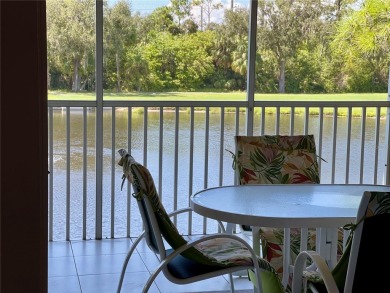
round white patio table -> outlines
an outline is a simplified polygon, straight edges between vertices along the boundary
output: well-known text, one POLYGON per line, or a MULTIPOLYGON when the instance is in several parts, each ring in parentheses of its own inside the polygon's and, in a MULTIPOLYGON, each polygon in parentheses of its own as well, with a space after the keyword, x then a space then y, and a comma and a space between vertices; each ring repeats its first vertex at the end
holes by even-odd
MULTIPOLYGON (((354 223, 359 205, 364 191, 390 191, 390 186, 384 185, 358 184, 273 184, 253 185, 242 185, 226 186, 204 189, 192 195, 190 205, 195 212, 206 217, 230 223, 241 224, 253 226, 253 248, 260 256, 260 243, 258 227, 276 227, 288 229, 293 227, 304 228, 317 228, 317 252, 326 258, 332 267, 337 261, 337 245, 330 245, 337 240, 337 228, 344 226, 345 224, 354 223)), ((284 249, 284 269, 289 267, 289 241, 289 230, 285 230, 284 249)), ((283 277, 283 285, 287 282, 288 275, 286 272, 283 277)))

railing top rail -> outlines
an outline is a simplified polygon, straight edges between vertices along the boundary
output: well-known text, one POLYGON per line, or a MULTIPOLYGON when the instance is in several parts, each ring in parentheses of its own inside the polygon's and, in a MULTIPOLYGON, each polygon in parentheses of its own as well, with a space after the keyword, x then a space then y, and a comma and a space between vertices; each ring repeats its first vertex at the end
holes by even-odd
POLYGON ((96 107, 96 101, 92 101, 66 100, 48 100, 48 106, 51 107, 96 107))
POLYGON ((143 107, 247 107, 247 101, 167 101, 145 100, 139 100, 137 101, 105 101, 103 106, 108 106, 119 107, 123 106, 128 107, 126 106, 143 107))
MULTIPOLYGON (((169 101, 147 100, 127 100, 125 101, 103 101, 103 106, 106 107, 179 107, 247 107, 247 101, 169 101)), ((390 101, 261 101, 257 100, 253 103, 255 107, 390 107, 390 101)), ((96 101, 70 101, 60 100, 52 101, 48 100, 48 107, 96 107, 96 101)))
POLYGON ((254 105, 258 107, 264 106, 269 107, 275 106, 276 107, 390 107, 390 101, 255 101, 254 105))

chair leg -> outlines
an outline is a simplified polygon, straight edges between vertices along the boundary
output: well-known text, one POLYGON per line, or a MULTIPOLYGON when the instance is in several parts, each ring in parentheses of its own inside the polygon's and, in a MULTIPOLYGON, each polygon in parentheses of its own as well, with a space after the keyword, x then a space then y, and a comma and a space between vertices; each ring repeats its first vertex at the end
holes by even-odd
POLYGON ((131 247, 128 253, 127 254, 123 264, 121 273, 117 289, 117 293, 120 293, 124 277, 125 272, 129 261, 132 254, 137 246, 143 238, 144 236, 144 231, 136 240, 131 247))
POLYGON ((230 282, 231 292, 234 293, 235 291, 234 287, 234 283, 232 273, 229 273, 230 282))

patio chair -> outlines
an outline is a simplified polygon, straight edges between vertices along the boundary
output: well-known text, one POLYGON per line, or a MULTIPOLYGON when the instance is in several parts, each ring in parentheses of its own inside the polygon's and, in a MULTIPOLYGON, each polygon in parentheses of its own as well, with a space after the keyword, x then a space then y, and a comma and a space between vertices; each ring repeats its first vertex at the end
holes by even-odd
POLYGON ((121 158, 118 164, 123 167, 122 187, 126 178, 131 183, 134 191, 133 197, 136 198, 144 226, 144 231, 135 241, 125 258, 123 265, 117 290, 120 293, 126 268, 132 254, 140 241, 144 239, 149 247, 156 255, 160 262, 159 267, 151 274, 142 291, 146 293, 159 273, 163 273, 167 279, 176 284, 186 284, 227 274, 230 278, 231 292, 235 292, 232 273, 244 270, 253 269, 256 275, 256 292, 282 293, 283 288, 277 274, 268 261, 258 257, 248 243, 236 235, 221 233, 202 235, 199 239, 188 241, 183 237, 170 219, 170 217, 183 212, 190 212, 190 208, 178 210, 168 215, 157 193, 152 176, 147 168, 137 162, 122 148, 119 152, 121 158))
POLYGON ((308 291, 315 292, 330 292, 334 293, 343 292, 385 292, 387 285, 388 271, 386 267, 390 262, 390 252, 387 248, 388 238, 387 230, 390 225, 390 192, 372 192, 366 191, 363 196, 359 207, 355 223, 346 227, 352 231, 344 254, 334 269, 330 270, 324 259, 314 251, 301 251, 297 257, 293 272, 293 280, 292 285, 293 293, 299 293, 308 291), (312 261, 318 268, 315 275, 305 275, 304 269, 307 260, 312 261), (306 282, 301 282, 303 277, 306 282))
MULTIPOLYGON (((289 136, 275 135, 266 135, 262 136, 235 136, 235 153, 231 152, 233 159, 233 168, 237 177, 238 184, 242 185, 249 184, 319 184, 320 180, 316 150, 315 140, 313 135, 293 135, 289 136)), ((277 271, 285 287, 288 283, 288 275, 282 273, 286 270, 292 270, 289 265, 294 262, 296 256, 300 250, 315 249, 316 239, 316 233, 315 229, 304 229, 296 228, 290 229, 290 250, 285 252, 288 255, 283 256, 284 236, 284 228, 260 227, 253 227, 240 225, 242 231, 246 232, 256 228, 260 234, 262 253, 262 257, 266 258, 277 271)), ((342 251, 341 247, 338 251, 342 251)))

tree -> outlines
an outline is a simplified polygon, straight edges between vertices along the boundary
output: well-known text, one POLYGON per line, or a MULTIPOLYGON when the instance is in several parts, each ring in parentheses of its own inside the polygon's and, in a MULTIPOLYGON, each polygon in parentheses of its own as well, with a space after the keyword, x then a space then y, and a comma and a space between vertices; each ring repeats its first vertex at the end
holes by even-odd
POLYGON ((178 26, 174 21, 174 17, 172 12, 170 8, 163 6, 165 7, 160 7, 156 9, 150 14, 139 20, 139 31, 138 35, 142 41, 147 41, 150 34, 155 34, 161 32, 168 32, 171 34, 175 35, 180 33, 180 30, 178 26))
POLYGON ((248 32, 248 21, 249 13, 247 9, 242 8, 235 11, 225 10, 224 18, 224 22, 216 26, 215 29, 217 36, 214 42, 214 47, 212 52, 214 60, 216 65, 226 70, 231 68, 232 60, 233 57, 232 54, 236 49, 237 45, 236 39, 247 40, 248 32))
POLYGON ((319 0, 296 0, 292 1, 278 0, 259 0, 259 17, 258 34, 259 46, 264 50, 269 50, 274 54, 278 64, 279 71, 278 75, 279 85, 279 93, 285 93, 285 81, 286 63, 288 59, 293 57, 300 45, 306 41, 311 35, 319 33, 324 22, 331 10, 329 5, 325 5, 319 0))
MULTIPOLYGON (((237 46, 243 43, 247 44, 249 11, 244 8, 239 8, 234 11, 230 10, 225 10, 223 23, 216 25, 214 29, 216 33, 216 35, 211 52, 217 72, 218 74, 215 78, 216 87, 221 87, 227 80, 234 79, 241 79, 243 80, 247 77, 240 74, 235 74, 240 70, 233 69, 232 65, 236 58, 242 59, 242 56, 232 54, 237 51, 237 46)), ((242 52, 242 48, 238 50, 242 52)))
POLYGON ((155 90, 168 89, 194 89, 199 87, 203 84, 205 79, 213 73, 213 68, 212 59, 208 53, 215 35, 213 32, 199 32, 192 34, 174 36, 165 32, 156 35, 154 39, 150 40, 143 49, 143 59, 147 61, 150 72, 148 79, 149 86, 155 90))
POLYGON ((75 0, 47 0, 46 6, 47 8, 47 35, 49 72, 58 68, 71 85, 72 91, 76 92, 80 90, 82 77, 84 77, 84 83, 94 72, 93 63, 92 61, 95 41, 94 36, 94 28, 95 0, 89 0, 79 1, 75 0))
POLYGON ((136 33, 132 18, 130 3, 126 0, 120 0, 111 8, 107 9, 105 20, 105 41, 106 52, 105 57, 107 65, 111 61, 115 61, 115 74, 113 78, 116 83, 116 88, 117 92, 121 92, 121 87, 122 79, 121 75, 124 57, 126 49, 135 44, 136 38, 136 33))
POLYGON ((236 39, 235 37, 235 43, 237 43, 236 48, 233 52, 232 55, 232 61, 233 59, 231 66, 233 70, 234 71, 244 76, 246 76, 247 72, 248 54, 248 38, 246 37, 242 39, 242 40, 237 37, 236 39))
POLYGON ((385 87, 388 75, 388 68, 390 61, 390 1, 386 0, 367 0, 362 3, 361 9, 353 11, 342 19, 337 26, 337 31, 332 42, 332 47, 334 55, 342 58, 342 70, 345 72, 344 77, 351 87, 359 90, 382 91, 385 87), (367 84, 364 89, 360 87, 365 84, 367 84))
POLYGON ((191 19, 186 19, 183 23, 181 31, 185 34, 189 34, 196 33, 198 30, 198 25, 191 19))
POLYGON ((136 45, 138 46, 128 48, 124 62, 124 85, 128 91, 137 90, 135 91, 147 90, 148 77, 150 73, 147 60, 144 59, 142 51, 146 48, 141 44, 136 45))
POLYGON ((194 6, 199 6, 201 10, 201 21, 200 19, 201 30, 203 30, 203 25, 205 22, 203 18, 203 14, 205 14, 206 15, 207 19, 206 27, 209 27, 211 23, 211 15, 213 11, 223 8, 223 7, 222 3, 218 2, 216 4, 214 0, 194 0, 193 3, 194 6))
POLYGON ((170 0, 171 4, 172 4, 171 9, 174 15, 175 15, 178 17, 178 21, 179 29, 181 26, 181 21, 190 16, 191 8, 191 2, 188 0, 170 0))

